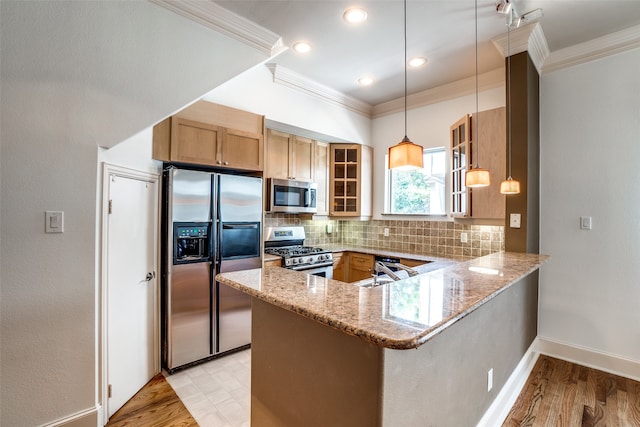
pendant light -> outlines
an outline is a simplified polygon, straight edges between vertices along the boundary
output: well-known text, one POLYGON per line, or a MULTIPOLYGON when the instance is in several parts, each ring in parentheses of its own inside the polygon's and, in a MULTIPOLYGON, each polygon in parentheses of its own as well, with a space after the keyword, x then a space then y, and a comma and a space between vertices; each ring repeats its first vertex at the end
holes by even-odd
POLYGON ((510 46, 510 24, 508 24, 507 39, 508 43, 507 50, 507 81, 508 103, 508 157, 508 178, 500 183, 500 193, 508 195, 511 194, 520 194, 520 182, 512 178, 511 173, 511 131, 512 133, 511 124, 511 69, 510 46))
POLYGON ((404 125, 405 135, 401 142, 389 148, 388 153, 388 169, 395 169, 406 170, 423 168, 423 147, 410 141, 407 135, 407 35, 406 0, 404 0, 404 125))
POLYGON ((465 174, 465 186, 472 188, 485 187, 490 185, 490 172, 486 169, 480 168, 478 160, 479 154, 479 141, 478 98, 478 21, 477 0, 475 0, 475 64, 476 106, 476 113, 472 120, 475 122, 475 132, 473 138, 473 144, 476 148, 475 166, 471 166, 469 170, 465 174))

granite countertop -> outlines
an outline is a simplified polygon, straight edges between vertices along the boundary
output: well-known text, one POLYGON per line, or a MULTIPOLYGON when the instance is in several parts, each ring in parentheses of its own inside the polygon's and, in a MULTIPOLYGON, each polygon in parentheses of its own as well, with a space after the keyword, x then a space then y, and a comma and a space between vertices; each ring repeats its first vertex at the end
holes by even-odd
MULTIPOLYGON (((549 258, 545 255, 516 253, 496 253, 466 261, 453 262, 450 258, 442 267, 417 276, 371 288, 315 276, 278 267, 248 270, 218 274, 215 279, 259 299, 382 347, 397 349, 417 348, 503 291, 518 280, 537 269, 549 258)), ((416 268, 430 269, 430 263, 416 268)))

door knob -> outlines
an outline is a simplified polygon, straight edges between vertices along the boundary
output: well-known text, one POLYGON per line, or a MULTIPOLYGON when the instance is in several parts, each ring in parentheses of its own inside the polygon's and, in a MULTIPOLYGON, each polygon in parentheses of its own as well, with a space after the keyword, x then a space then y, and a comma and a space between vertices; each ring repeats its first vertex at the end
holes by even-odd
POLYGON ((155 278, 155 272, 156 271, 147 273, 145 280, 148 282, 149 281, 150 281, 155 278))

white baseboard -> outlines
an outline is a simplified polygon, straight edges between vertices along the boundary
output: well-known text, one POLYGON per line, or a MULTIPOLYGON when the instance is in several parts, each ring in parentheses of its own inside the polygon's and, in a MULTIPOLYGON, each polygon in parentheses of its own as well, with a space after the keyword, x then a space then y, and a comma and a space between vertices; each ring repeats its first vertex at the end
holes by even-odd
POLYGON ((102 426, 103 424, 99 422, 100 418, 98 417, 99 409, 97 406, 92 408, 88 408, 82 411, 67 416, 46 424, 42 425, 42 427, 89 427, 102 426))
POLYGON ((640 361, 636 361, 586 348, 556 341, 541 337, 538 337, 534 343, 537 343, 535 350, 539 353, 585 366, 638 381, 640 381, 640 361))
POLYGON ((502 425, 504 420, 517 399, 529 376, 538 358, 539 354, 535 349, 537 345, 537 338, 530 346, 486 412, 478 423, 476 427, 490 427, 502 425))

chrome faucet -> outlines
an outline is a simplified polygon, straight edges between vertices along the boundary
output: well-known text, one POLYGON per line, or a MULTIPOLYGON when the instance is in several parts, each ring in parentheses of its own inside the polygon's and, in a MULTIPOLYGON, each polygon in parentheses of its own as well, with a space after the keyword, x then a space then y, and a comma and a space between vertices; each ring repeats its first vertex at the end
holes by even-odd
POLYGON ((374 268, 375 276, 381 272, 389 276, 395 281, 401 280, 401 278, 392 270, 388 267, 394 267, 403 270, 407 272, 409 276, 416 276, 421 274, 414 269, 399 263, 394 263, 379 261, 375 261, 374 268))

